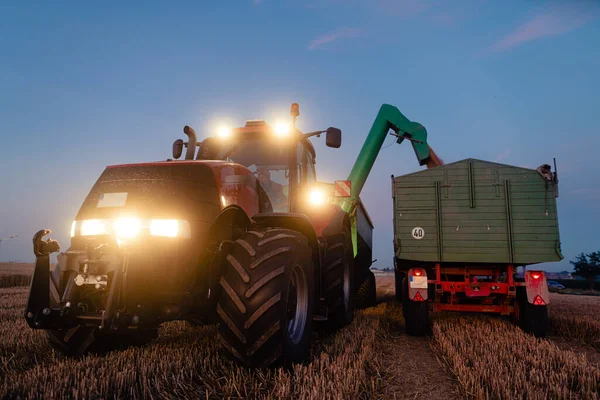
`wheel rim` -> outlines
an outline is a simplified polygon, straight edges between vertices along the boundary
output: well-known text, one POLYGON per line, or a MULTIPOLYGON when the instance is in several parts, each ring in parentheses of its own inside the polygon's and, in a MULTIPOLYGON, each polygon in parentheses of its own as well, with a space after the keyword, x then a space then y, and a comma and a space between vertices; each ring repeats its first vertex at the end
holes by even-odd
POLYGON ((301 267, 296 265, 293 270, 288 290, 287 313, 287 325, 289 337, 293 344, 298 344, 303 337, 307 321, 308 309, 308 295, 307 280, 301 267))

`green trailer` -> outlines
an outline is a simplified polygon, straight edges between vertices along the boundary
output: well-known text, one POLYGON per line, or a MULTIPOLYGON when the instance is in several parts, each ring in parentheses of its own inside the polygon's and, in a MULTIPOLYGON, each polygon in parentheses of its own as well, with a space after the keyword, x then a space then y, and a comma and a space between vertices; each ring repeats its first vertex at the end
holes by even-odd
POLYGON ((402 302, 409 333, 422 334, 427 330, 428 311, 487 312, 510 316, 526 330, 543 337, 547 328, 547 305, 549 300, 545 274, 541 271, 527 270, 521 279, 514 275, 516 267, 562 260, 557 212, 558 182, 557 176, 547 164, 535 169, 530 169, 475 159, 467 159, 414 173, 392 178, 396 296, 402 302))

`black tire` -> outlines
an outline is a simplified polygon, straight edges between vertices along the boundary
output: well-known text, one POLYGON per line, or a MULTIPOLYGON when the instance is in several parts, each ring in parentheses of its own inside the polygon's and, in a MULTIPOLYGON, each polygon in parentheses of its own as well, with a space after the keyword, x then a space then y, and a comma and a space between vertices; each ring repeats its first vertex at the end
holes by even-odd
POLYGON ((286 366, 305 361, 308 357, 312 338, 313 278, 314 273, 311 252, 306 238, 296 231, 284 229, 268 229, 248 232, 236 242, 222 267, 221 287, 217 303, 217 313, 219 321, 219 333, 223 347, 227 354, 244 364, 253 367, 286 366))
POLYGON ((353 321, 355 308, 355 299, 354 295, 355 290, 354 277, 354 261, 351 232, 349 227, 345 227, 344 231, 338 234, 327 237, 327 251, 322 271, 323 281, 323 288, 328 308, 328 320, 327 325, 333 329, 337 329, 349 324, 353 321))
MULTIPOLYGON (((122 333, 100 333, 98 327, 80 326, 68 329, 59 329, 45 331, 49 345, 55 350, 68 357, 78 357, 88 353, 103 353, 114 350, 135 346, 143 346, 158 337, 158 328, 152 328, 141 330, 134 330, 130 332, 122 333)), ((60 268, 57 264, 50 280, 51 299, 57 293, 59 297, 63 295, 65 284, 60 285, 60 275, 56 270, 60 268)), ((72 274, 65 274, 67 278, 72 277, 72 274)))
POLYGON ((546 305, 535 305, 528 303, 524 305, 526 310, 525 314, 527 317, 524 323, 524 328, 525 332, 530 333, 539 338, 544 338, 547 336, 549 324, 548 319, 548 311, 546 305))
POLYGON ((395 299, 400 303, 402 303, 402 281, 405 276, 405 273, 396 268, 394 269, 395 287, 395 299))
POLYGON ((516 313, 514 319, 521 329, 527 333, 532 334, 536 337, 542 338, 546 337, 549 329, 548 311, 546 305, 534 305, 528 302, 525 287, 517 287, 517 298, 515 302, 516 313))
POLYGON ((424 336, 427 332, 429 327, 428 314, 429 310, 427 301, 413 301, 408 298, 408 280, 405 276, 402 280, 402 304, 403 314, 405 321, 405 329, 407 334, 411 336, 424 336))
POLYGON ((358 289, 356 295, 356 304, 358 309, 363 309, 375 306, 377 304, 376 299, 376 280, 373 272, 369 270, 365 275, 364 279, 358 289))
POLYGON ((73 331, 67 330, 53 330, 47 331, 47 335, 48 341, 51 347, 68 357, 78 357, 89 353, 98 354, 102 354, 110 351, 121 350, 132 347, 142 347, 158 337, 158 329, 137 330, 125 333, 110 333, 108 334, 100 333, 98 328, 85 326, 76 326, 73 331), (67 337, 68 341, 64 342, 67 337))

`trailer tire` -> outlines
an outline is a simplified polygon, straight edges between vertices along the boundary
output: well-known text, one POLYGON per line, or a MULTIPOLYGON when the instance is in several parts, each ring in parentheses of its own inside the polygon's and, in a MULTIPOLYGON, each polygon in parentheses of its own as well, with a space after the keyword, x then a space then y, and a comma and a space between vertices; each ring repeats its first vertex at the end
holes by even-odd
POLYGON ((525 287, 517 287, 517 297, 515 303, 515 322, 517 322, 521 329, 527 333, 532 334, 536 337, 542 338, 546 337, 549 329, 548 311, 546 305, 534 305, 528 302, 525 287))
POLYGON ((408 280, 405 276, 402 280, 402 304, 403 314, 405 321, 405 329, 407 334, 411 336, 423 336, 427 333, 429 326, 428 316, 429 310, 427 301, 413 301, 408 298, 408 280))
POLYGON ((277 365, 288 367, 296 363, 305 361, 308 357, 312 338, 313 280, 314 273, 311 249, 305 236, 296 231, 287 229, 250 230, 237 240, 222 267, 222 273, 219 283, 221 287, 217 303, 217 314, 219 322, 219 335, 226 354, 239 362, 251 367, 269 367, 277 365))
POLYGON ((361 284, 358 289, 356 294, 356 298, 357 308, 362 309, 372 307, 376 305, 376 280, 373 272, 369 270, 366 274, 361 284))
POLYGON ((352 240, 350 226, 345 226, 343 232, 327 237, 327 250, 323 270, 322 268, 323 284, 323 288, 329 311, 328 327, 335 330, 349 324, 353 321, 355 309, 355 283, 354 281, 355 273, 352 240))
POLYGON ((536 337, 540 338, 544 338, 547 336, 549 324, 548 317, 548 311, 546 305, 534 305, 528 302, 525 306, 526 311, 525 314, 527 317, 524 323, 524 330, 527 332, 532 334, 536 337))

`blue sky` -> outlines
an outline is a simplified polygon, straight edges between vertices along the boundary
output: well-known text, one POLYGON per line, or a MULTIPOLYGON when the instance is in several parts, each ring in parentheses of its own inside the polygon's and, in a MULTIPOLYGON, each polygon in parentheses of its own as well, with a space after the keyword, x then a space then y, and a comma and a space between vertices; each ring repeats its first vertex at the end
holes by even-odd
MULTIPOLYGON (((71 220, 104 165, 169 158, 172 140, 183 136, 182 127, 188 123, 204 136, 212 133, 220 121, 242 126, 246 119, 286 117, 291 102, 301 103, 300 129, 309 131, 338 125, 344 132, 342 149, 326 149, 323 140, 316 140, 319 179, 328 180, 346 178, 381 103, 395 104, 409 118, 427 126, 431 145, 447 163, 471 157, 534 168, 557 157, 560 176, 559 217, 565 262, 544 266, 550 270, 565 269, 577 253, 600 250, 596 226, 600 225, 600 179, 595 155, 600 147, 600 1, 564 1, 320 0, 239 0, 212 2, 144 2, 84 4, 80 2, 5 2, 0 7, 0 236, 20 235, 17 239, 3 243, 0 260, 32 260, 31 237, 40 228, 49 227, 66 248, 71 220)), ((375 223, 375 255, 381 268, 392 264, 392 238, 390 177, 420 170, 409 145, 384 148, 363 190, 363 198, 375 223)))

